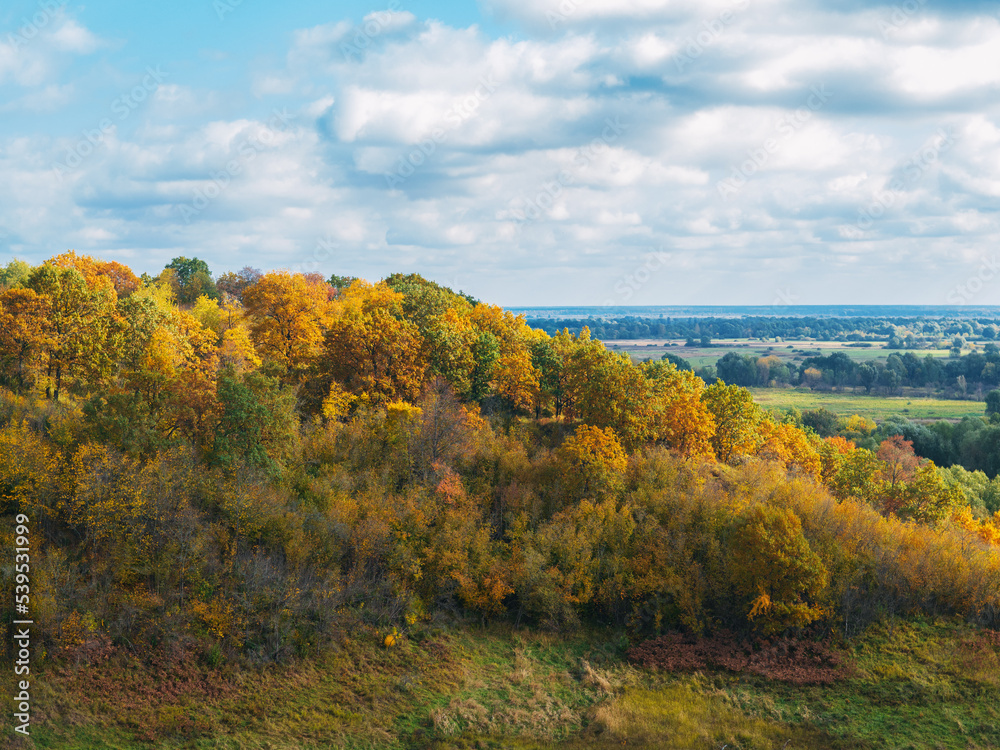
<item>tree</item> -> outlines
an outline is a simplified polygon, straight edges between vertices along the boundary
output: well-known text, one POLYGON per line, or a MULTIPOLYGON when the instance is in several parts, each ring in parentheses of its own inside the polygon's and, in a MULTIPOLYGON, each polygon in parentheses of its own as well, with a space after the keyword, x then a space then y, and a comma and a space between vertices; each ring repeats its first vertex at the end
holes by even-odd
POLYGON ((679 370, 685 371, 689 370, 693 371, 691 364, 686 360, 681 357, 670 352, 666 352, 662 357, 661 360, 671 363, 679 370))
POLYGON ((986 415, 992 419, 995 420, 1000 417, 1000 389, 995 389, 988 392, 985 399, 986 405, 986 415))
POLYGON ((757 452, 757 456, 782 463, 788 469, 797 471, 818 481, 822 475, 822 461, 819 453, 812 445, 804 432, 793 425, 777 423, 765 418, 760 422, 760 435, 763 442, 757 452))
POLYGON ((49 264, 62 268, 74 268, 83 275, 89 287, 93 288, 99 278, 105 278, 111 282, 119 298, 127 297, 140 288, 140 281, 128 267, 113 261, 109 262, 97 260, 88 256, 79 256, 72 250, 48 260, 49 264))
POLYGON ((209 268, 206 262, 196 258, 189 259, 182 256, 174 259, 164 268, 175 271, 178 287, 177 300, 183 304, 190 304, 203 295, 214 299, 219 296, 209 268))
POLYGON ((914 452, 912 441, 907 441, 900 435, 895 435, 885 440, 880 444, 876 457, 882 462, 881 477, 884 484, 882 492, 883 496, 883 513, 897 512, 903 503, 903 495, 904 485, 913 479, 920 464, 920 460, 914 452))
POLYGON ((284 272, 274 272, 265 275, 243 291, 243 300, 252 337, 258 353, 290 370, 302 368, 311 363, 321 351, 324 336, 333 318, 334 306, 329 299, 329 287, 324 283, 311 282, 301 275, 284 272))
MULTIPOLYGON (((626 450, 633 451, 650 437, 651 420, 654 403, 651 397, 651 384, 644 370, 634 367, 626 354, 609 352, 600 341, 581 340, 573 352, 567 365, 568 416, 593 426, 614 429, 626 450)), ((663 367, 662 363, 648 363, 652 366, 663 367)))
POLYGON ((623 478, 627 465, 627 455, 613 430, 580 425, 574 434, 567 438, 557 451, 557 461, 563 485, 571 497, 577 500, 584 498, 602 498, 621 489, 623 485, 623 478))
POLYGON ((829 573, 803 533, 801 521, 790 508, 757 505, 750 511, 735 535, 732 548, 734 566, 733 579, 737 592, 745 603, 744 613, 757 629, 765 633, 777 633, 793 627, 803 627, 823 616, 820 604, 829 581, 829 573))
POLYGON ((274 473, 280 468, 274 457, 277 447, 288 439, 294 426, 294 395, 283 389, 278 381, 258 373, 248 373, 240 377, 231 372, 220 375, 218 383, 218 397, 222 412, 216 426, 212 451, 213 462, 231 469, 243 463, 274 473))
POLYGON ((903 518, 911 518, 923 523, 934 524, 943 522, 964 505, 964 494, 958 484, 949 484, 944 481, 932 461, 927 461, 918 468, 910 482, 906 487, 899 514, 903 518))
POLYGON ((725 463, 738 456, 752 455, 764 441, 758 429, 764 417, 764 412, 754 400, 752 393, 745 388, 726 384, 720 380, 705 390, 702 398, 714 418, 715 430, 712 440, 712 445, 718 460, 725 463))
POLYGON ((714 417, 703 398, 705 387, 704 381, 691 372, 678 370, 668 363, 645 363, 641 368, 650 382, 651 393, 647 398, 651 412, 646 418, 648 422, 648 432, 650 439, 677 451, 684 456, 714 458, 714 450, 711 443, 716 427, 714 417))
POLYGON ((817 435, 824 438, 833 436, 837 433, 839 426, 839 420, 836 414, 821 406, 819 409, 803 411, 802 416, 802 422, 803 426, 813 429, 817 435))
POLYGON ((324 346, 327 357, 322 366, 327 374, 367 402, 376 405, 398 400, 414 401, 424 384, 427 364, 423 354, 424 346, 416 326, 402 317, 401 303, 403 296, 382 283, 374 286, 360 281, 352 285, 343 297, 343 314, 331 323, 325 337, 324 346))
POLYGON ((241 301, 244 291, 262 278, 263 274, 260 270, 249 266, 244 266, 239 272, 227 272, 221 275, 216 281, 216 287, 219 292, 230 296, 241 301))
POLYGON ((16 288, 25 286, 32 269, 32 267, 26 262, 15 259, 9 262, 6 266, 0 269, 0 288, 16 288))
POLYGON ((757 359, 751 355, 729 352, 716 362, 716 370, 719 378, 724 381, 739 386, 747 387, 758 385, 758 376, 757 359))
POLYGON ((15 363, 15 386, 17 390, 23 389, 27 382, 27 370, 39 364, 41 355, 50 344, 51 326, 51 300, 46 296, 40 295, 32 289, 12 288, 0 292, 0 357, 9 358, 15 363))
POLYGON ((47 375, 53 379, 49 390, 54 401, 59 399, 64 379, 68 376, 74 384, 81 379, 93 383, 108 375, 116 356, 117 310, 117 296, 109 279, 103 278, 96 279, 94 289, 90 288, 82 275, 74 268, 65 268, 47 264, 34 269, 28 280, 28 286, 37 293, 50 299, 50 335, 46 338, 47 375))
POLYGON ((831 481, 831 489, 837 497, 843 500, 854 499, 877 507, 879 503, 879 476, 882 469, 882 464, 873 452, 863 448, 856 448, 842 455, 836 472, 831 481))

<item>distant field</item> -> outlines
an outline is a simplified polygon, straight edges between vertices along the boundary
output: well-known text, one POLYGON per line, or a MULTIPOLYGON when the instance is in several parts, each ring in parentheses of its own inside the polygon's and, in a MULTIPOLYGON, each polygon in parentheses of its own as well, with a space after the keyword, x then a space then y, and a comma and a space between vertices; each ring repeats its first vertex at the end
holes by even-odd
MULTIPOLYGON (((627 352, 634 361, 638 362, 648 358, 659 359, 668 351, 690 362, 695 369, 706 366, 712 366, 727 353, 731 351, 758 356, 776 356, 788 362, 797 364, 807 357, 826 356, 838 351, 844 352, 853 359, 860 361, 887 358, 893 351, 903 354, 904 350, 886 350, 883 343, 874 343, 871 348, 850 347, 846 342, 798 341, 764 342, 757 340, 718 340, 710 347, 684 347, 684 342, 660 339, 640 340, 608 340, 603 343, 612 350, 627 352)), ((929 355, 940 358, 947 358, 951 353, 947 350, 913 350, 918 357, 929 355)))
POLYGON ((766 408, 796 408, 803 410, 823 407, 841 416, 860 415, 879 421, 891 415, 901 415, 910 419, 931 420, 957 420, 967 416, 982 416, 985 412, 985 404, 981 402, 948 400, 927 398, 881 397, 856 394, 812 392, 804 389, 752 388, 755 400, 766 408))

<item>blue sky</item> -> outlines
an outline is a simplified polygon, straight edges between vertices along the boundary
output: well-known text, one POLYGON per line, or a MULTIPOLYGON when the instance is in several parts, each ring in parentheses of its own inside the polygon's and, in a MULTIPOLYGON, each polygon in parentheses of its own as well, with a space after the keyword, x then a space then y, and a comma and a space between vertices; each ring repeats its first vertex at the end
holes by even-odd
POLYGON ((511 305, 690 304, 1000 304, 1000 220, 1000 14, 996 3, 911 0, 888 5, 846 0, 488 0, 466 3, 185 0, 168 4, 99 0, 86 4, 12 0, 0 11, 0 255, 37 262, 70 248, 155 273, 175 255, 200 256, 217 272, 249 266, 359 275, 374 280, 396 271, 414 271, 496 303, 511 305))

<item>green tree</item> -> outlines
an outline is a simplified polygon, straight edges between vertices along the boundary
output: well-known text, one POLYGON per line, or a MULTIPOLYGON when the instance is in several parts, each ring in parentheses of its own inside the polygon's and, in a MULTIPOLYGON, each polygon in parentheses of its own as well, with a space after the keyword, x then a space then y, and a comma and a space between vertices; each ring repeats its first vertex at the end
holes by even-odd
POLYGON ((190 304, 203 295, 213 299, 218 299, 218 292, 207 263, 197 258, 188 259, 182 256, 173 259, 165 268, 175 271, 179 287, 178 296, 178 301, 184 304, 190 304))
POLYGON ((995 389, 988 392, 985 399, 986 405, 986 415, 993 421, 1000 419, 1000 389, 995 389))

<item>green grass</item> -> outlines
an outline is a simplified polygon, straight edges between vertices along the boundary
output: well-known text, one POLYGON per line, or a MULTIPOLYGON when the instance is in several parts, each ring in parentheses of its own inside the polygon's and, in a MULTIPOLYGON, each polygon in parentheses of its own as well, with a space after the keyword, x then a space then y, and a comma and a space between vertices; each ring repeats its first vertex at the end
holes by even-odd
POLYGON ((893 415, 901 415, 910 419, 929 420, 956 420, 968 416, 984 416, 986 407, 982 402, 949 400, 917 397, 885 397, 843 393, 817 392, 806 389, 778 388, 752 388, 755 400, 764 407, 770 409, 781 409, 796 408, 801 410, 825 408, 841 416, 860 415, 879 421, 893 415))
POLYGON ((88 750, 99 747, 115 750, 214 748, 289 750, 293 748, 435 748, 442 750, 485 748, 520 750, 646 747, 673 750, 700 748, 815 750, 1000 747, 1000 648, 973 627, 956 621, 892 621, 872 628, 845 648, 852 669, 845 680, 830 686, 796 687, 758 677, 718 672, 687 674, 653 673, 633 668, 621 660, 621 636, 604 630, 570 636, 471 628, 429 632, 386 650, 374 630, 358 629, 321 657, 293 666, 258 670, 226 668, 183 685, 167 681, 156 694, 142 690, 142 668, 124 663, 48 671, 38 683, 33 739, 10 747, 88 750))

